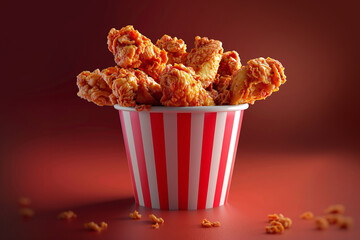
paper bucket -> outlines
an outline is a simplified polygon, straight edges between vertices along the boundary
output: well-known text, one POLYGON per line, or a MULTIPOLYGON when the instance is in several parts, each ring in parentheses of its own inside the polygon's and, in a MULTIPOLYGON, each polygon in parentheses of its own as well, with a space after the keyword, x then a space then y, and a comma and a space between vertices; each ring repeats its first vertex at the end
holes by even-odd
POLYGON ((134 108, 121 107, 115 104, 115 108, 119 111, 125 146, 136 203, 141 206, 149 207, 154 209, 175 210, 185 209, 183 210, 212 208, 226 204, 227 200, 243 115, 243 111, 248 108, 248 104, 229 106, 191 107, 151 107, 150 111, 137 112, 134 108))

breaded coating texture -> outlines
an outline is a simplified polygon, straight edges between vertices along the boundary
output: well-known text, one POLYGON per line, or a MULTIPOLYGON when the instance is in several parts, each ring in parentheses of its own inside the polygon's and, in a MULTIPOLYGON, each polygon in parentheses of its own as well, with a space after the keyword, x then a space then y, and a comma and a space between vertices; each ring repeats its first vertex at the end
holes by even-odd
POLYGON ((215 100, 216 105, 228 105, 230 104, 231 96, 230 88, 231 76, 225 76, 217 75, 216 81, 215 82, 213 86, 214 88, 218 93, 218 94, 216 98, 214 98, 215 100))
POLYGON ((267 97, 272 94, 272 92, 278 91, 280 85, 286 83, 286 77, 284 73, 284 68, 280 62, 276 60, 269 58, 265 59, 261 57, 260 58, 249 60, 246 66, 243 66, 232 76, 230 90, 232 95, 230 104, 234 105, 248 103, 253 104, 257 100, 265 99, 267 97))
POLYGON ((139 104, 152 105, 160 105, 159 99, 160 100, 162 94, 160 85, 153 80, 153 79, 143 72, 139 70, 127 69, 122 68, 116 78, 112 80, 112 88, 113 94, 117 97, 118 105, 126 107, 134 107, 139 104))
POLYGON ((117 63, 117 65, 123 68, 138 68, 142 70, 156 80, 157 80, 160 73, 164 68, 167 62, 167 54, 165 50, 161 50, 153 44, 152 44, 151 40, 144 36, 136 30, 130 25, 129 25, 119 30, 112 28, 108 35, 108 49, 113 53, 115 62, 117 63))
POLYGON ((186 66, 193 68, 196 74, 200 76, 200 80, 204 88, 206 88, 215 81, 216 74, 217 74, 223 51, 222 44, 221 42, 213 39, 209 40, 206 36, 202 38, 198 36, 195 39, 195 46, 187 56, 186 66))
POLYGON ((108 106, 112 106, 116 104, 116 97, 112 93, 112 91, 101 75, 99 69, 92 72, 86 71, 81 72, 77 77, 77 85, 79 89, 77 95, 82 98, 101 106, 107 105, 108 106))
POLYGON ((186 51, 186 46, 185 42, 181 39, 177 39, 177 37, 172 38, 172 37, 168 35, 165 35, 156 42, 156 46, 166 51, 167 53, 168 60, 167 64, 172 64, 172 65, 176 63, 179 64, 185 64, 186 58, 188 54, 186 51))
POLYGON ((192 69, 188 68, 181 64, 176 64, 173 66, 168 64, 160 76, 160 83, 162 90, 163 95, 160 101, 165 106, 179 107, 182 106, 210 106, 215 105, 214 101, 207 91, 201 86, 201 82, 197 79, 200 77, 196 75, 192 69))
POLYGON ((219 67, 218 72, 219 75, 224 76, 229 76, 233 75, 236 71, 240 69, 241 65, 239 54, 235 51, 228 51, 224 53, 223 52, 219 67))

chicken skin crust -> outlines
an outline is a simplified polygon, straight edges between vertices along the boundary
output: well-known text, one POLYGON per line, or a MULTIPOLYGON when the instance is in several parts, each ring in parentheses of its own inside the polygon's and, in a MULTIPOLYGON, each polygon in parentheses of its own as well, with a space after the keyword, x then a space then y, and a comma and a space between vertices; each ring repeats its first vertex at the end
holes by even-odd
POLYGON ((240 69, 241 65, 239 54, 235 51, 228 51, 224 53, 223 52, 222 57, 220 63, 219 68, 217 73, 222 76, 229 76, 233 75, 236 71, 240 69))
POLYGON ((199 76, 195 75, 194 71, 192 69, 188 68, 181 64, 176 64, 173 66, 168 64, 160 76, 160 83, 162 90, 163 95, 160 101, 165 106, 177 107, 186 106, 211 106, 215 105, 213 98, 210 95, 202 86, 199 80, 199 76))
POLYGON ((202 37, 196 36, 194 45, 196 45, 187 56, 186 66, 193 68, 196 74, 200 76, 200 80, 204 88, 206 88, 215 81, 216 76, 222 56, 223 50, 222 46, 222 42, 212 39, 210 40, 206 37, 200 38, 202 37))
POLYGON ((156 46, 166 51, 167 53, 168 60, 167 64, 171 64, 174 65, 175 63, 180 64, 185 64, 186 58, 188 54, 186 51, 186 46, 185 42, 181 39, 177 39, 177 37, 172 38, 172 37, 168 35, 165 35, 156 42, 156 46))
POLYGON ((138 105, 160 105, 160 99, 162 95, 161 88, 159 84, 157 83, 150 77, 147 74, 140 70, 127 69, 121 68, 118 75, 110 80, 107 82, 111 82, 112 93, 116 96, 118 104, 125 107, 134 107, 138 105))
POLYGON ((147 74, 157 81, 159 75, 164 68, 167 62, 167 54, 165 50, 161 50, 153 44, 152 44, 151 40, 144 36, 136 30, 131 25, 127 25, 129 26, 124 27, 119 30, 112 28, 109 33, 107 42, 109 51, 113 53, 115 62, 119 66, 123 68, 138 68, 142 70, 147 74))
POLYGON ((247 66, 243 66, 232 76, 230 89, 231 93, 231 100, 230 104, 235 105, 239 104, 248 103, 253 104, 257 100, 264 99, 269 96, 274 92, 279 90, 279 85, 286 83, 286 77, 284 73, 284 68, 280 62, 271 58, 266 59, 261 57, 248 61, 247 66))
POLYGON ((92 72, 86 71, 81 72, 77 77, 77 85, 79 89, 77 95, 82 98, 94 103, 99 106, 112 106, 116 104, 116 96, 112 93, 112 89, 108 85, 102 77, 99 69, 97 69, 92 72))

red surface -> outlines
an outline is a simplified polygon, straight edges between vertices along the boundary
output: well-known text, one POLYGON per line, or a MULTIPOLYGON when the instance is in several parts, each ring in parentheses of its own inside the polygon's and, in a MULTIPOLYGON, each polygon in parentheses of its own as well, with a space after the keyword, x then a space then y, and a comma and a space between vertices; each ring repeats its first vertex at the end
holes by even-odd
POLYGON ((5 185, 9 195, 1 200, 8 206, 1 214, 1 226, 7 230, 0 233, 6 237, 2 239, 87 239, 98 237, 96 233, 87 232, 82 228, 83 223, 90 221, 106 221, 109 225, 108 231, 101 233, 101 239, 161 239, 166 238, 181 239, 247 239, 280 238, 276 236, 264 235, 267 213, 282 213, 293 219, 293 226, 280 237, 288 239, 356 239, 360 232, 357 226, 360 216, 358 187, 360 166, 358 154, 351 154, 345 151, 335 150, 325 152, 317 151, 290 152, 252 151, 248 148, 242 148, 240 143, 232 181, 228 205, 210 210, 188 211, 156 211, 135 206, 125 154, 121 136, 108 131, 88 133, 79 137, 79 131, 71 136, 66 132, 62 135, 55 135, 50 142, 48 138, 38 138, 30 144, 24 144, 8 150, 12 161, 7 163, 8 171, 1 176, 10 180, 5 185), (340 230, 334 227, 322 232, 314 230, 313 222, 299 219, 300 213, 309 210, 320 216, 327 205, 341 203, 346 205, 346 214, 355 218, 355 227, 348 231, 340 230), (17 213, 16 199, 19 195, 32 198, 35 217, 24 222, 17 213), (58 213, 70 209, 78 213, 78 219, 71 222, 63 222, 56 219, 58 213), (153 230, 147 217, 151 212, 164 218, 166 223, 153 230), (221 221, 221 228, 204 229, 199 226, 203 218, 221 221), (131 220, 127 214, 137 208, 144 217, 139 221, 131 220), (106 135, 111 139, 101 141, 106 135))
MULTIPOLYGON (((0 239, 135 239, 140 236, 147 239, 164 237, 197 239, 355 239, 359 239, 360 203, 359 183, 360 155, 359 68, 359 44, 360 38, 358 10, 358 1, 255 1, 157 1, 144 0, 134 3, 130 1, 39 1, 2 1, 1 6, 0 25, 2 34, 0 39, 2 75, 0 101, 0 239), (267 100, 258 102, 245 111, 236 163, 229 198, 229 205, 212 210, 168 212, 156 211, 167 221, 160 229, 152 230, 147 221, 134 222, 128 219, 128 213, 135 208, 124 146, 117 111, 111 108, 101 108, 78 98, 74 77, 82 71, 114 66, 113 55, 107 50, 106 35, 113 26, 118 29, 130 23, 154 42, 164 34, 182 38, 191 50, 196 35, 222 40, 225 51, 238 50, 243 64, 254 57, 273 57, 283 62, 288 81, 267 100), (305 210, 312 210, 317 214, 333 202, 347 205, 347 214, 355 218, 355 227, 350 231, 339 231, 335 227, 323 232, 315 231, 311 222, 301 221, 297 216, 305 210), (294 220, 294 226, 282 236, 269 236, 264 234, 266 214, 280 211, 294 220), (21 196, 31 197, 36 216, 28 221, 22 221, 17 214, 16 199, 21 196), (92 220, 109 222, 109 229, 100 236, 83 231, 82 224, 92 220), (68 224, 55 219, 60 210, 73 209, 80 217, 68 224), (199 224, 203 217, 221 221, 222 227, 214 229, 201 229, 199 224)), ((140 209, 146 218, 148 210, 140 209)))

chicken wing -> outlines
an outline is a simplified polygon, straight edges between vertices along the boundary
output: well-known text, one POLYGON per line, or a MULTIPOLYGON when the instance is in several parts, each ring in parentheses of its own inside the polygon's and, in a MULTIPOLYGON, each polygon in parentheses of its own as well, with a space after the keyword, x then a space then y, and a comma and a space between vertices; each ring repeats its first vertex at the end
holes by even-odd
POLYGON ((206 36, 202 38, 198 36, 195 39, 195 46, 187 56, 186 66, 191 67, 195 70, 195 73, 199 75, 203 87, 206 88, 214 81, 218 70, 222 55, 223 51, 222 44, 221 42, 213 39, 209 40, 206 36))
POLYGON ((213 98, 210 95, 202 86, 198 75, 195 75, 195 73, 192 69, 188 68, 181 64, 176 64, 173 66, 168 64, 163 71, 160 76, 160 83, 162 90, 163 95, 160 101, 165 106, 179 107, 182 106, 210 106, 215 105, 213 98))
POLYGON ((230 88, 231 94, 231 99, 230 104, 234 105, 239 104, 248 103, 253 104, 257 100, 265 99, 268 96, 272 94, 272 92, 278 91, 280 85, 286 83, 286 77, 284 73, 284 69, 285 69, 279 61, 269 58, 265 59, 261 57, 260 58, 249 60, 246 66, 242 66, 233 76, 231 80, 231 84, 230 88))
POLYGON ((108 38, 108 49, 113 53, 115 62, 122 68, 138 68, 142 70, 153 78, 157 81, 160 73, 164 68, 166 64, 167 60, 167 54, 165 50, 161 50, 153 44, 152 44, 151 40, 144 36, 136 30, 130 25, 129 25, 119 30, 112 28, 109 33, 108 38))
POLYGON ((160 100, 162 94, 160 85, 154 81, 151 77, 148 76, 143 72, 139 70, 127 69, 121 68, 118 76, 110 81, 112 82, 112 89, 113 93, 117 98, 118 104, 121 106, 130 107, 134 107, 141 104, 148 105, 160 105, 159 99, 160 100))
POLYGON ((101 75, 99 69, 92 72, 86 71, 81 72, 77 77, 77 85, 79 89, 77 95, 82 98, 94 103, 100 106, 105 106, 103 105, 111 106, 116 104, 116 96, 112 94, 112 91, 101 75))
POLYGON ((172 37, 168 35, 164 35, 163 37, 158 40, 157 39, 156 46, 162 49, 163 49, 168 52, 167 53, 168 60, 167 64, 172 64, 172 65, 176 63, 180 64, 184 64, 188 53, 186 51, 186 45, 182 39, 177 39, 177 37, 172 38, 172 37))

